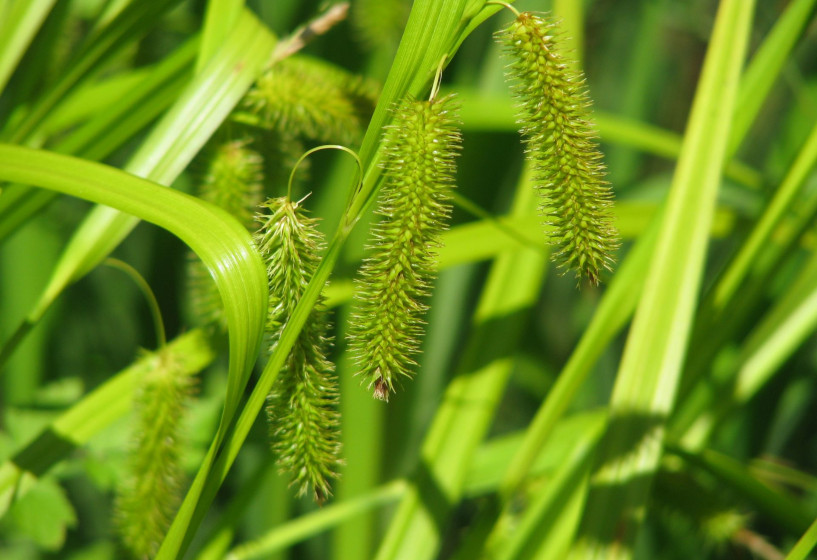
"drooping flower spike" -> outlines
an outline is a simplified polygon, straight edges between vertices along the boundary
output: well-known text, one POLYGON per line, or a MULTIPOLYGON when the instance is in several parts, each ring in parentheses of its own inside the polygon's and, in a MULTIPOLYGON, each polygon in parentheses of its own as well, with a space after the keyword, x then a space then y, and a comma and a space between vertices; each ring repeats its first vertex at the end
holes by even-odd
POLYGON ((597 141, 595 128, 590 119, 590 101, 581 72, 572 68, 559 50, 558 29, 555 22, 529 12, 519 13, 507 4, 517 15, 516 19, 497 35, 509 58, 508 75, 513 82, 512 89, 519 102, 521 133, 527 146, 526 154, 533 166, 536 186, 541 195, 542 209, 552 229, 550 236, 554 249, 553 258, 562 268, 575 271, 577 278, 586 277, 593 285, 599 282, 601 269, 611 269, 615 252, 619 244, 612 213, 613 194, 605 178, 605 170, 597 141))
MULTIPOLYGON (((330 481, 338 476, 342 462, 339 432, 338 392, 333 363, 326 357, 330 346, 329 325, 322 296, 310 313, 279 374, 268 398, 267 411, 274 451, 281 470, 289 474, 299 496, 311 489, 315 501, 322 504, 331 494, 330 481)), ((350 149, 340 146, 321 146, 305 153, 293 169, 289 182, 287 196, 268 200, 263 206, 270 212, 257 217, 262 225, 254 238, 266 262, 270 287, 270 306, 267 331, 271 341, 270 352, 275 352, 281 335, 319 265, 324 243, 322 234, 317 229, 317 220, 307 217, 302 200, 296 203, 291 200, 292 179, 299 163, 315 151, 322 149, 340 149, 358 157, 350 149)))
POLYGON ((455 159, 460 149, 461 140, 453 97, 437 98, 438 80, 429 100, 404 99, 395 109, 393 123, 386 129, 383 140, 385 181, 380 192, 376 213, 380 218, 373 228, 369 257, 365 260, 356 283, 355 306, 350 324, 350 349, 356 361, 359 373, 378 399, 387 400, 401 376, 410 376, 423 333, 423 316, 428 308, 426 303, 437 266, 436 250, 440 245, 440 235, 446 229, 451 210, 451 190, 454 185, 455 159))
POLYGON ((184 372, 183 366, 166 348, 162 348, 141 379, 135 399, 134 408, 137 417, 128 462, 128 475, 117 492, 115 521, 124 545, 135 558, 153 557, 157 552, 181 501, 183 480, 182 457, 185 449, 181 432, 181 425, 189 398, 195 384, 195 378, 184 372))

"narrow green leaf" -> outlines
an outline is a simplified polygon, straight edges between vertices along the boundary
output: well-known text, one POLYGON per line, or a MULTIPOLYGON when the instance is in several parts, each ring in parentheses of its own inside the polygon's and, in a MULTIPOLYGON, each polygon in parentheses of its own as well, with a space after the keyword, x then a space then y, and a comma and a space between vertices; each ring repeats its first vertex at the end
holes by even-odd
POLYGON ((27 2, 19 1, 12 2, 10 6, 0 6, 0 93, 2 93, 9 79, 33 38, 54 5, 55 0, 31 0, 27 2))
POLYGON ((350 517, 387 504, 395 500, 405 492, 406 485, 404 480, 396 480, 360 497, 335 504, 294 520, 279 528, 274 529, 258 540, 238 546, 227 554, 225 560, 246 560, 263 558, 275 551, 284 549, 287 545, 291 545, 328 528, 350 517))
POLYGON ((734 111, 739 77, 746 49, 754 3, 742 0, 724 0, 720 6, 694 103, 656 248, 620 367, 610 406, 610 422, 596 465, 577 544, 572 551, 572 558, 630 558, 636 534, 642 520, 651 477, 657 468, 666 418, 672 409, 693 315, 706 252, 707 236, 713 214, 720 172, 725 162, 730 119, 734 111))
POLYGON ((817 328, 817 253, 813 253, 785 294, 778 300, 753 330, 743 344, 738 355, 726 365, 728 371, 722 372, 716 367, 711 376, 704 378, 696 385, 673 419, 672 434, 687 448, 692 450, 701 449, 708 441, 714 430, 726 415, 756 396, 760 389, 767 385, 785 362, 817 328))
POLYGON ((571 0, 553 0, 553 12, 558 15, 560 22, 560 27, 564 30, 565 52, 571 53, 570 58, 575 62, 581 62, 584 58, 583 54, 584 46, 584 13, 585 9, 582 3, 571 0))
MULTIPOLYGON (((238 545, 228 554, 227 559, 244 560, 260 558, 298 543, 343 523, 350 517, 384 506, 401 498, 408 488, 406 480, 398 479, 378 487, 354 498, 336 502, 275 527, 257 540, 238 545)), ((603 426, 606 414, 602 412, 591 412, 566 418, 556 430, 556 436, 540 449, 534 474, 548 474, 558 470, 564 461, 565 454, 572 451, 579 456, 589 443, 587 436, 597 434, 603 426)), ((489 440, 478 449, 469 465, 463 492, 469 495, 480 495, 495 490, 500 481, 498 475, 507 463, 508 458, 521 443, 523 434, 515 433, 489 440)), ((367 401, 372 402, 367 394, 367 401)))
POLYGON ((716 313, 723 310, 728 303, 732 302, 739 287, 745 278, 760 267, 756 264, 761 251, 770 241, 773 231, 780 224, 787 212, 791 210, 806 181, 817 162, 817 126, 815 126, 771 201, 765 207, 765 211, 756 224, 747 240, 745 241, 714 289, 711 298, 711 305, 716 313))
POLYGON ((602 416, 595 418, 596 422, 574 440, 574 447, 563 455, 563 461, 541 491, 532 500, 508 542, 501 542, 496 556, 498 560, 550 558, 562 558, 566 556, 575 527, 580 518, 583 499, 587 490, 588 480, 592 465, 593 454, 606 425, 606 417, 602 416))
POLYGON ((810 554, 817 544, 817 520, 815 520, 785 558, 785 560, 805 560, 810 557, 810 554))
MULTIPOLYGON (((55 151, 79 155, 91 159, 98 159, 110 152, 112 146, 119 146, 174 102, 190 80, 190 67, 199 42, 196 37, 185 43, 154 66, 146 76, 122 95, 110 109, 100 113, 96 113, 86 122, 63 141, 55 146, 55 151)), ((73 102, 93 106, 94 100, 81 95, 77 95, 72 98, 73 102)), ((47 119, 44 126, 51 126, 52 120, 47 119)))
POLYGON ((774 84, 788 60, 791 52, 812 19, 817 0, 793 0, 771 30, 752 59, 741 79, 740 89, 736 103, 739 109, 734 116, 727 152, 731 155, 736 153, 774 84))
POLYGON ((41 98, 37 101, 21 123, 11 131, 3 130, 2 140, 18 143, 30 138, 39 128, 48 115, 81 80, 103 67, 108 60, 155 24, 155 20, 180 0, 156 0, 151 2, 132 2, 104 27, 89 36, 73 61, 67 68, 61 79, 41 98))
MULTIPOLYGON (((800 238, 810 227, 817 208, 817 195, 801 195, 817 156, 817 128, 814 128, 769 203, 744 242, 707 295, 693 332, 692 343, 699 349, 686 365, 681 393, 684 405, 674 420, 673 434, 695 448, 704 443, 714 425, 713 415, 703 409, 720 397, 713 389, 713 379, 703 374, 720 349, 744 324, 763 296, 769 283, 800 238), (790 219, 784 228, 781 223, 787 215, 790 219), (694 422, 696 426, 693 431, 688 430, 694 422), (796 207, 794 218, 790 213, 796 207)), ((778 76, 806 21, 814 11, 814 0, 801 1, 791 3, 764 41, 742 79, 738 99, 739 105, 735 115, 740 127, 733 130, 727 153, 731 155, 740 145, 740 139, 734 136, 739 130, 744 136, 750 126, 745 115, 757 113, 774 80, 778 76)), ((722 394, 715 417, 721 415, 732 401, 730 396, 722 394)), ((737 368, 722 372, 719 382, 724 387, 737 368)), ((757 378, 765 378, 773 372, 761 367, 757 378)), ((741 361, 746 360, 754 350, 744 349, 741 361)), ((742 376, 747 371, 744 363, 740 368, 742 376)), ((779 305, 774 314, 780 315, 781 310, 779 305)))
POLYGON ((229 34, 244 9, 244 0, 208 0, 201 45, 196 65, 196 74, 200 73, 204 68, 209 60, 217 53, 223 43, 228 40, 229 34))
POLYGON ((507 503, 525 479, 539 450, 549 437, 590 372, 593 365, 612 339, 626 324, 630 317, 630 311, 635 307, 645 281, 644 271, 647 267, 656 241, 661 220, 657 218, 652 223, 650 228, 642 235, 617 272, 576 348, 530 424, 523 444, 514 456, 500 486, 500 498, 507 503))
MULTIPOLYGON (((189 80, 187 69, 191 64, 197 48, 197 42, 194 38, 155 66, 149 74, 141 78, 138 84, 129 86, 126 93, 118 96, 106 87, 99 94, 113 96, 115 100, 111 107, 103 104, 104 110, 93 114, 89 119, 52 146, 52 150, 95 160, 101 160, 119 148, 137 132, 145 127, 173 103, 189 80)), ((56 197, 57 193, 20 185, 12 185, 5 188, 0 199, 0 240, 5 239, 56 197)), ((61 117, 63 110, 67 111, 79 105, 98 109, 100 104, 96 98, 98 88, 87 88, 79 91, 60 106, 52 118, 48 118, 43 125, 44 129, 58 131, 71 124, 70 119, 61 117)))

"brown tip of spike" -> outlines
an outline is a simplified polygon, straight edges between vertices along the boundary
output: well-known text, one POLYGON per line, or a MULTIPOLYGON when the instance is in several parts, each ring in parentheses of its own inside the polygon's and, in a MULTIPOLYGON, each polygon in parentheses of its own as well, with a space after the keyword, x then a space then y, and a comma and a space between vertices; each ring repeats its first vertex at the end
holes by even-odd
POLYGON ((378 377, 374 384, 374 389, 373 396, 377 399, 383 401, 388 402, 389 392, 389 386, 382 377, 378 377))

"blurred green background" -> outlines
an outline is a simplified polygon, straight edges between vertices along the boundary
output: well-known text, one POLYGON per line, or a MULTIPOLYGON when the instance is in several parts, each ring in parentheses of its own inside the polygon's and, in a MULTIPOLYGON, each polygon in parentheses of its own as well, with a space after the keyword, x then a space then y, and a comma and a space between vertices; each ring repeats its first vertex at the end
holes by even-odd
MULTIPOLYGON (((564 33, 584 68, 611 183, 621 210, 621 262, 670 186, 676 158, 671 153, 684 131, 718 4, 711 0, 585 0, 582 29, 564 33)), ((148 306, 135 283, 120 271, 103 265, 69 288, 4 365, 0 380, 0 458, 5 459, 83 395, 133 362, 142 349, 155 349, 155 333, 148 306)), ((468 262, 442 269, 435 288, 418 375, 385 405, 372 401, 344 363, 346 303, 334 308, 335 350, 342 387, 346 468, 336 493, 340 501, 412 473, 425 435, 468 338, 470 321, 488 271, 489 261, 468 256, 468 262)), ((112 496, 121 476, 132 418, 125 416, 73 452, 0 520, 0 558, 95 560, 123 557, 113 529, 112 496)), ((707 259, 703 288, 711 286, 761 214, 817 122, 817 27, 812 19, 785 64, 720 187, 718 216, 707 259)), ((766 482, 783 486, 812 517, 817 510, 817 343, 810 334, 788 356, 765 387, 717 426, 709 446, 753 468, 766 482)), ((503 10, 469 36, 444 74, 443 87, 461 96, 464 139, 457 180, 459 192, 494 215, 506 215, 524 161, 499 49, 491 35, 511 19, 503 10)), ((710 472, 667 471, 658 482, 636 550, 637 558, 778 558, 751 539, 785 551, 798 538, 737 493, 722 496, 720 484, 710 472), (704 528, 684 486, 697 489, 724 514, 704 528)), ((576 286, 575 280, 551 269, 514 345, 512 376, 492 422, 489 438, 510 437, 525 429, 582 335, 606 287, 576 286)), ((64 245, 91 204, 60 195, 19 224, 0 223, 0 337, 6 341, 38 298, 64 245)), ((314 503, 293 498, 269 454, 265 425, 259 419, 193 545, 194 556, 227 525, 234 544, 254 539, 287 520, 315 510, 314 503)), ((7 136, 31 105, 58 82, 105 9, 122 3, 115 0, 58 0, 0 97, 0 119, 7 136)), ((389 12, 374 2, 353 3, 350 18, 309 43, 303 51, 382 84, 387 75, 407 10, 389 12), (379 23, 378 34, 366 27, 372 18, 379 23)), ((155 292, 170 340, 193 328, 186 279, 188 251, 178 238, 143 222, 112 255, 137 268, 155 292)), ((203 27, 206 1, 176 1, 147 28, 87 77, 84 88, 102 88, 120 79, 139 80, 203 27)), ((394 509, 388 506, 346 518, 344 523, 263 558, 372 558, 394 509)), ((812 226, 786 258, 706 370, 714 371, 741 352, 745 339, 791 288, 815 246, 812 226)), ((353 166, 343 155, 315 155, 297 185, 300 195, 312 192, 309 207, 327 233, 333 232, 344 206, 353 166)), ((221 355, 201 376, 186 424, 190 447, 183 460, 190 477, 195 473, 218 421, 226 377, 223 341, 213 341, 221 355)), ((569 408, 571 414, 594 412, 608 403, 627 331, 609 344, 569 408)), ((440 557, 453 557, 482 506, 486 489, 479 489, 479 468, 492 472, 491 453, 508 454, 485 448, 473 468, 471 488, 455 510, 443 538, 440 557)), ((247 1, 247 5, 279 36, 286 36, 325 7, 324 3, 305 0, 247 1)), ((94 106, 58 105, 53 127, 28 142, 52 149, 94 112, 94 106)), ((790 2, 779 0, 757 4, 749 48, 750 58, 790 2)), ((341 289, 354 274, 367 234, 365 220, 354 232, 331 283, 341 289)), ((103 159, 121 167, 148 132, 145 125, 103 159)), ((792 213, 808 208, 817 192, 817 175, 810 169, 792 213)), ((194 193, 201 161, 195 161, 172 187, 194 193)), ((521 0, 514 5, 520 10, 549 11, 549 1, 521 0)), ((281 180, 264 183, 266 196, 282 196, 287 185, 281 180)), ((476 218, 457 206, 452 225, 462 225, 476 218)), ((128 91, 124 81, 101 101, 112 103, 128 91)), ((0 1, 0 17, 18 0, 0 1)))

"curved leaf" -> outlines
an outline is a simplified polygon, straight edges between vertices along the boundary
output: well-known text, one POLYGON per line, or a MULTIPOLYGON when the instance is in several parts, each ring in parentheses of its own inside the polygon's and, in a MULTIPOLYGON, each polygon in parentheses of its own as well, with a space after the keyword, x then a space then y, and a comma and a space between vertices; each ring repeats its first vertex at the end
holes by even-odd
POLYGON ((153 223, 177 235, 193 249, 210 270, 222 296, 230 334, 230 370, 224 417, 230 418, 238 403, 260 344, 267 305, 267 281, 264 266, 246 229, 234 218, 219 208, 193 197, 161 186, 108 166, 54 153, 10 145, 0 145, 0 180, 36 185, 98 203, 153 223))

